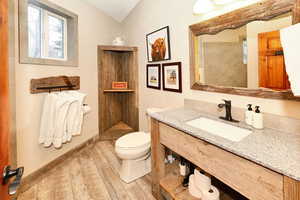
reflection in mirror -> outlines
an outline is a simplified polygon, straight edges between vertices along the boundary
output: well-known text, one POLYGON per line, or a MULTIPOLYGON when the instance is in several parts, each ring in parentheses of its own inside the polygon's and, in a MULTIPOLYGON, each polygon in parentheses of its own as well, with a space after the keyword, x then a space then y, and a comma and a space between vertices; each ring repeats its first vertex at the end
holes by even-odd
POLYGON ((214 35, 202 35, 198 36, 198 50, 197 54, 199 57, 196 70, 198 81, 202 84, 214 86, 233 87, 246 88, 251 89, 266 88, 280 91, 289 89, 290 85, 288 79, 285 69, 283 53, 280 41, 280 35, 279 30, 285 27, 292 25, 292 18, 291 13, 267 21, 255 21, 236 29, 223 31, 214 35))

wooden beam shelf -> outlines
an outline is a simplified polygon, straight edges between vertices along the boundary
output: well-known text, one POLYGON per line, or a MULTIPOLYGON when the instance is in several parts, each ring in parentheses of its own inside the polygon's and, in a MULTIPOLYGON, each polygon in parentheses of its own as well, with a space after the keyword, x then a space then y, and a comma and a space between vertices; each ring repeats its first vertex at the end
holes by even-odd
POLYGON ((104 93, 126 93, 135 92, 135 90, 127 89, 118 89, 120 90, 113 89, 109 89, 107 90, 103 90, 104 93))
POLYGON ((80 88, 80 77, 78 76, 67 76, 61 75, 63 76, 50 77, 35 79, 31 79, 30 86, 30 90, 31 94, 43 93, 47 93, 51 91, 56 91, 75 90, 79 90, 80 88))

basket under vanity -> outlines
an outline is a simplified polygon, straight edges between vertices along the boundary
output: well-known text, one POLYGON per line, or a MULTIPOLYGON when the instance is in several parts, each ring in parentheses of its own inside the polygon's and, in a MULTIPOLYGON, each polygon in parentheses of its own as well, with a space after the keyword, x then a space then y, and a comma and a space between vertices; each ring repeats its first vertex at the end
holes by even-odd
POLYGON ((99 132, 101 140, 112 140, 117 139, 123 135, 131 132, 138 131, 139 127, 138 106, 138 60, 137 62, 138 51, 138 47, 116 46, 98 46, 98 78, 99 96, 98 94, 99 102, 99 132), (112 89, 112 82, 119 81, 128 83, 128 89, 122 89, 120 90, 112 89))

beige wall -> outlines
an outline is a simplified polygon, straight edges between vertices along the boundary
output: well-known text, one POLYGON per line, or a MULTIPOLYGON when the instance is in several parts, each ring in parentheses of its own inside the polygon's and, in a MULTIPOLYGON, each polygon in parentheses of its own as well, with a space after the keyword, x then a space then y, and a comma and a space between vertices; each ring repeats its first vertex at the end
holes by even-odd
POLYGON ((18 144, 17 142, 18 152, 18 166, 25 166, 25 175, 29 174, 71 149, 98 134, 98 125, 97 74, 97 44, 110 44, 114 37, 121 33, 121 26, 111 18, 103 14, 98 10, 81 0, 50 0, 53 2, 79 15, 79 67, 67 67, 32 65, 19 64, 16 59, 16 90, 17 124, 18 144), (82 135, 74 138, 71 143, 64 145, 62 149, 56 151, 53 147, 46 149, 38 144, 39 127, 42 104, 45 94, 38 94, 30 95, 29 88, 30 79, 35 78, 51 76, 56 76, 58 75, 79 75, 81 78, 81 91, 88 94, 86 101, 92 108, 92 112, 88 114, 85 118, 82 135))
POLYGON ((225 11, 232 10, 240 5, 227 7, 201 17, 197 17, 192 14, 192 9, 195 1, 153 0, 145 0, 140 3, 125 21, 123 26, 127 40, 131 45, 135 45, 139 47, 140 56, 139 57, 139 61, 140 96, 140 126, 142 130, 146 130, 147 125, 146 121, 145 110, 148 107, 159 107, 182 106, 184 102, 184 98, 189 98, 197 100, 201 100, 215 103, 219 103, 223 98, 233 100, 233 105, 243 108, 249 103, 257 104, 262 106, 262 110, 265 112, 300 118, 300 103, 298 102, 274 100, 270 100, 255 98, 223 94, 205 92, 190 90, 189 71, 189 53, 188 30, 188 26, 191 24, 196 23, 211 16, 222 13, 225 11), (146 88, 146 79, 145 81, 147 59, 145 38, 146 34, 167 25, 170 26, 172 57, 172 61, 181 61, 183 64, 183 93, 181 94, 150 89, 146 88))

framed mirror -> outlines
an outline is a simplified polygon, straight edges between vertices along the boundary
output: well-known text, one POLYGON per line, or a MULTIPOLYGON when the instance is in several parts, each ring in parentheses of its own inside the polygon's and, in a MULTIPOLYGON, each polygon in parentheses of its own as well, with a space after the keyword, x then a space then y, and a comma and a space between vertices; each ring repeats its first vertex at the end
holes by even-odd
POLYGON ((248 6, 218 17, 190 26, 190 37, 191 89, 232 94, 265 98, 293 100, 299 101, 300 97, 294 97, 290 89, 290 85, 287 74, 285 70, 284 55, 280 40, 280 29, 290 26, 295 23, 300 22, 299 17, 299 12, 298 1, 290 0, 266 0, 259 3, 248 6))

